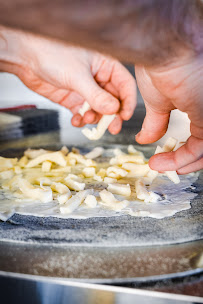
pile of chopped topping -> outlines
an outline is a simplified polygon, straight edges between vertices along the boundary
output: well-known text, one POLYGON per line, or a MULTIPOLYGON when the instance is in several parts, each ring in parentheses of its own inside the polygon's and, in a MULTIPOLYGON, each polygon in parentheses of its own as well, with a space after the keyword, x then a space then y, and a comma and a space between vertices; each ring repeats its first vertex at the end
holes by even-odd
MULTIPOLYGON (((159 195, 153 192, 148 190, 148 187, 159 174, 157 171, 151 170, 142 152, 138 151, 131 145, 128 148, 128 153, 124 153, 119 149, 114 149, 114 157, 108 162, 97 162, 96 159, 102 155, 104 151, 102 147, 97 147, 85 155, 80 154, 79 150, 73 148, 70 152, 65 146, 61 150, 55 152, 42 149, 28 149, 20 159, 0 157, 0 175, 1 187, 12 192, 15 198, 19 201, 25 199, 37 200, 45 203, 55 200, 60 206, 60 210, 61 214, 70 214, 82 204, 88 208, 96 208, 98 204, 104 208, 112 210, 119 211, 127 207, 130 199, 136 199, 146 202, 154 202, 159 199, 159 195), (100 195, 95 195, 96 191, 100 195)), ((178 142, 173 138, 169 138, 162 148, 158 146, 155 153, 159 153, 172 151, 178 142)), ((178 175, 175 171, 168 171, 163 174, 176 184, 180 182, 178 175)))

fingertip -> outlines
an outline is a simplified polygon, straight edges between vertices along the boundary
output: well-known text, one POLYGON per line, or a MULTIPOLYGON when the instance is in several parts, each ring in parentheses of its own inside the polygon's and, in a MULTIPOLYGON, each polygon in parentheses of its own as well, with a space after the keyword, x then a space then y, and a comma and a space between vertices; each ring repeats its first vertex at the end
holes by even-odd
POLYGON ((82 116, 78 113, 74 115, 73 116, 71 120, 72 125, 75 127, 80 127, 82 122, 82 116))
POLYGON ((83 122, 86 124, 90 124, 94 123, 95 119, 96 121, 96 116, 97 116, 95 112, 91 110, 89 111, 88 111, 84 114, 83 118, 83 122))
POLYGON ((122 127, 122 120, 120 116, 118 114, 116 117, 109 126, 109 128, 108 129, 111 134, 114 135, 118 134, 121 131, 122 127))
POLYGON ((158 154, 153 156, 149 159, 149 160, 148 164, 150 168, 150 169, 158 171, 157 162, 157 158, 158 154))
POLYGON ((152 170, 155 170, 160 172, 167 171, 175 171, 178 169, 174 159, 174 152, 168 152, 166 153, 160 153, 152 156, 149 161, 149 165, 152 170))
POLYGON ((128 111, 122 110, 120 113, 121 118, 126 121, 130 120, 130 119, 132 116, 134 112, 135 111, 131 112, 133 111, 128 111))

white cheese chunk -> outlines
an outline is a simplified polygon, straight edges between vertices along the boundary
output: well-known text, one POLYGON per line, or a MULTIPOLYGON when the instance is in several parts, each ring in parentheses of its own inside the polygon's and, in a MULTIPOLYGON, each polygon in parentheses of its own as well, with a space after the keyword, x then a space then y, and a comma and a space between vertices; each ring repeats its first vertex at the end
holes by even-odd
POLYGON ((49 161, 44 161, 42 164, 42 172, 49 172, 51 169, 52 163, 49 161))
POLYGON ((23 158, 22 156, 18 162, 18 166, 23 167, 24 168, 28 162, 28 160, 27 156, 23 156, 23 158))
POLYGON ((117 179, 123 177, 125 177, 128 173, 127 171, 121 168, 114 166, 110 166, 112 167, 108 167, 106 172, 108 177, 116 178, 117 179))
POLYGON ((93 176, 93 180, 100 182, 104 181, 103 180, 102 177, 96 174, 93 176))
POLYGON ((14 172, 11 168, 10 170, 7 170, 0 172, 0 178, 3 179, 10 179, 14 176, 14 172))
POLYGON ((112 115, 103 115, 99 122, 97 126, 97 128, 92 128, 91 130, 87 128, 84 128, 82 131, 83 134, 90 140, 97 140, 101 138, 104 134, 108 128, 111 123, 114 119, 116 115, 114 114, 112 115))
POLYGON ((67 203, 67 202, 70 198, 72 196, 71 192, 66 193, 62 194, 61 194, 57 196, 57 200, 60 205, 67 203))
POLYGON ((20 178, 19 177, 18 184, 19 188, 24 195, 24 196, 35 200, 35 199, 39 200, 44 203, 49 202, 53 200, 52 191, 51 189, 38 188, 31 185, 27 180, 20 178))
POLYGON ((74 210, 78 208, 85 199, 88 194, 88 191, 84 190, 85 191, 81 191, 72 196, 61 208, 60 206, 60 212, 63 214, 69 214, 73 212, 74 210))
POLYGON ((28 162, 29 163, 25 166, 28 168, 34 167, 40 164, 45 161, 48 161, 53 162, 61 166, 65 167, 66 165, 66 160, 62 152, 58 151, 56 152, 52 152, 44 154, 41 155, 35 158, 28 162))
POLYGON ((117 148, 116 147, 113 151, 113 152, 115 156, 122 155, 126 155, 121 149, 117 148))
POLYGON ((174 183, 176 184, 180 183, 180 179, 177 173, 175 172, 177 171, 165 171, 166 176, 174 183))
POLYGON ((87 178, 92 177, 95 175, 95 168, 93 167, 86 167, 88 168, 84 168, 82 171, 83 175, 87 178))
POLYGON ((15 166, 18 160, 17 158, 8 158, 0 157, 0 171, 3 171, 8 169, 13 168, 14 164, 15 166))
POLYGON ((122 168, 128 171, 129 171, 127 177, 141 177, 146 176, 146 175, 149 171, 150 169, 148 164, 140 164, 128 163, 124 163, 122 166, 122 168))
MULTIPOLYGON (((155 153, 156 154, 165 152, 169 152, 172 151, 175 146, 177 142, 177 140, 173 138, 169 138, 166 142, 164 146, 164 148, 162 148, 159 146, 157 146, 155 153)), ((180 183, 180 180, 178 175, 176 171, 166 171, 165 174, 170 180, 176 184, 180 183)), ((157 174, 158 176, 158 173, 157 174)))
POLYGON ((82 164, 87 167, 92 166, 96 166, 96 163, 91 159, 86 159, 83 155, 74 153, 72 152, 71 151, 68 155, 68 161, 72 160, 70 159, 75 159, 77 163, 82 164))
POLYGON ((89 159, 94 159, 102 155, 104 151, 105 150, 101 147, 95 147, 93 150, 86 154, 85 155, 86 158, 89 159))
POLYGON ((118 182, 117 181, 117 179, 109 177, 105 177, 104 179, 104 183, 109 184, 118 182))
POLYGON ((85 204, 90 208, 95 208, 97 205, 97 200, 95 196, 93 195, 87 195, 87 196, 84 201, 85 204))
POLYGON ((159 195, 151 191, 149 192, 146 187, 144 181, 142 179, 138 179, 135 183, 136 194, 138 199, 142 200, 147 203, 150 202, 156 202, 160 197, 159 195))
POLYGON ((85 187, 85 183, 81 183, 77 181, 67 177, 66 179, 65 177, 65 183, 68 187, 69 188, 72 190, 79 191, 84 190, 85 187))
POLYGON ((111 159, 110 162, 111 165, 117 164, 118 165, 122 165, 123 163, 127 163, 144 164, 145 162, 145 160, 142 155, 131 155, 125 154, 121 154, 119 155, 118 155, 114 158, 111 159))
POLYGON ((107 208, 112 210, 119 211, 123 209, 128 206, 129 202, 127 200, 119 201, 116 199, 112 193, 106 190, 102 190, 99 194, 100 197, 102 201, 101 204, 105 206, 107 208))
POLYGON ((163 149, 163 152, 169 152, 173 151, 177 143, 177 139, 170 137, 166 140, 166 141, 162 149, 163 149))
POLYGON ((129 184, 124 184, 114 183, 110 183, 107 188, 107 190, 115 194, 126 196, 130 196, 131 194, 131 189, 129 184))
POLYGON ((51 184, 51 188, 52 190, 61 194, 71 193, 68 187, 62 183, 58 182, 54 182, 51 184))
POLYGON ((65 146, 63 146, 60 151, 64 154, 65 157, 68 153, 69 151, 69 149, 65 146))
POLYGON ((24 156, 26 156, 28 158, 33 159, 44 154, 46 154, 50 152, 52 152, 44 149, 27 149, 26 151, 25 149, 24 156))
POLYGON ((78 113, 82 116, 84 116, 85 113, 91 109, 91 108, 87 101, 85 101, 82 106, 79 110, 78 113))

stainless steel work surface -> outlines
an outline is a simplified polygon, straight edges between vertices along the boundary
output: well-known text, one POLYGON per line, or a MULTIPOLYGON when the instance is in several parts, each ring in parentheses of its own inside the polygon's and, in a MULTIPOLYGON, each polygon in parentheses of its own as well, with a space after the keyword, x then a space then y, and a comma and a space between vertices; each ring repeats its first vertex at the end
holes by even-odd
POLYGON ((16 302, 16 295, 19 303, 28 303, 33 304, 37 303, 48 304, 54 304, 58 303, 63 304, 69 303, 70 304, 97 304, 101 303, 110 304, 132 304, 136 303, 149 304, 172 304, 183 303, 187 304, 198 303, 203 303, 203 299, 198 296, 193 296, 172 294, 153 291, 117 287, 113 286, 108 286, 78 282, 68 280, 54 279, 49 279, 42 277, 27 275, 23 276, 19 274, 0 272, 1 298, 8 304, 16 302))

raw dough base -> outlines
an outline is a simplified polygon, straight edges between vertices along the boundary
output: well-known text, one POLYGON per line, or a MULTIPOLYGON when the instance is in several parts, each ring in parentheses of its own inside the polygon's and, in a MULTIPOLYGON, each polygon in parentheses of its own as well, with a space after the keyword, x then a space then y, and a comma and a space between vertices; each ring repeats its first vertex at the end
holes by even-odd
MULTIPOLYGON (((29 215, 41 217, 56 217, 61 218, 84 219, 96 217, 106 217, 119 216, 128 214, 139 217, 150 217, 160 219, 171 216, 180 211, 190 209, 191 207, 190 202, 197 194, 193 192, 186 191, 185 189, 190 187, 198 179, 198 173, 180 176, 181 182, 176 185, 166 178, 162 177, 157 178, 155 182, 150 187, 151 190, 162 196, 162 200, 152 203, 147 203, 137 200, 130 201, 129 205, 121 211, 117 212, 106 209, 99 205, 95 208, 91 209, 87 207, 80 207, 71 214, 66 215, 62 215, 59 210, 59 206, 57 202, 53 201, 49 203, 42 203, 38 201, 28 200, 29 199, 20 202, 14 201, 14 198, 10 192, 4 190, 0 190, 0 219, 5 220, 11 217, 15 213, 25 215, 29 215)), ((103 183, 99 184, 97 183, 97 188, 103 189, 107 186, 103 183)), ((121 196, 115 195, 117 199, 124 199, 121 196)), ((96 190, 94 195, 98 196, 98 192, 96 190)), ((88 188, 92 188, 90 183, 88 188)), ((131 184, 134 182, 131 179, 131 184)))

